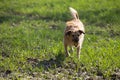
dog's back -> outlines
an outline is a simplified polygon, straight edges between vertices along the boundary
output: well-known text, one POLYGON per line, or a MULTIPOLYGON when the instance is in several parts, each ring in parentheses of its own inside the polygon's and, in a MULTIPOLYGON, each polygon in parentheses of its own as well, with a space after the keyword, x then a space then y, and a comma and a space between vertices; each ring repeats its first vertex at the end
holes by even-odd
POLYGON ((79 29, 80 30, 84 32, 85 32, 84 26, 82 22, 78 19, 79 20, 72 19, 74 20, 68 21, 66 23, 66 31, 70 30, 71 29, 76 29, 77 27, 77 31, 79 29))
POLYGON ((72 20, 66 22, 66 30, 67 32, 69 28, 70 29, 75 28, 73 29, 78 28, 84 32, 85 32, 84 26, 82 22, 80 21, 77 11, 71 7, 69 7, 69 9, 73 18, 72 20))

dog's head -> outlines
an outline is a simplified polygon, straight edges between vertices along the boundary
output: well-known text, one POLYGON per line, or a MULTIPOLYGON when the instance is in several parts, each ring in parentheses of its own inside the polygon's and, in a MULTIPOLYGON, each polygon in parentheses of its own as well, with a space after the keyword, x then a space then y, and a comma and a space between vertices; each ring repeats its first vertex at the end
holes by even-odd
POLYGON ((65 35, 69 37, 70 39, 71 37, 72 42, 73 42, 75 47, 77 47, 77 46, 79 42, 80 36, 83 34, 85 34, 83 31, 79 30, 74 32, 72 31, 65 32, 67 33, 65 35))

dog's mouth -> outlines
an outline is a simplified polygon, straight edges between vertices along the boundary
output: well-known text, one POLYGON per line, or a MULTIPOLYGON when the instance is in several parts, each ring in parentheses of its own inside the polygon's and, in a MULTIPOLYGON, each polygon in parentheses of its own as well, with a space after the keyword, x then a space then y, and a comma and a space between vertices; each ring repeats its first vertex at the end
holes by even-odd
POLYGON ((79 45, 76 43, 74 43, 74 46, 77 47, 79 45))

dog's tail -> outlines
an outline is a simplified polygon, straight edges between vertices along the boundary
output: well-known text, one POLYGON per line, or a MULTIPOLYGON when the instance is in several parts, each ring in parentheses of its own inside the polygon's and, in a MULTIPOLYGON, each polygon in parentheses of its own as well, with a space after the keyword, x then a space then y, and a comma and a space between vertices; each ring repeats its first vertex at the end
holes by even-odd
POLYGON ((79 17, 77 11, 71 7, 69 7, 69 9, 73 18, 75 19, 79 19, 79 17))

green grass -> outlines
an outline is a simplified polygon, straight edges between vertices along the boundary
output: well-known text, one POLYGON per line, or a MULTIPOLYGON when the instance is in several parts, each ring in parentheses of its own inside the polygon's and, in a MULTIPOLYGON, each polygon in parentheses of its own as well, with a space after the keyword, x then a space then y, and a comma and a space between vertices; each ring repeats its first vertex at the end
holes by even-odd
MULTIPOLYGON (((113 74, 120 70, 120 22, 120 9, 119 0, 102 0, 104 1, 98 0, 87 0, 89 1, 81 0, 75 0, 77 1, 69 0, 65 1, 53 0, 48 0, 44 1, 40 0, 28 0, 30 1, 24 0, 1 0, 0 3, 0 79, 18 79, 18 80, 34 78, 35 79, 39 78, 42 79, 59 79, 57 80, 66 79, 78 79, 76 80, 86 79, 86 75, 87 76, 95 78, 95 76, 101 76, 105 79, 112 79, 113 74), (65 26, 65 21, 70 20, 71 18, 68 8, 70 6, 74 8, 78 11, 81 20, 85 25, 86 32, 82 50, 81 53, 81 57, 78 61, 75 51, 70 57, 65 57, 64 49, 63 44, 63 34, 65 26)), ((117 77, 113 77, 113 79, 117 79, 117 77)))

